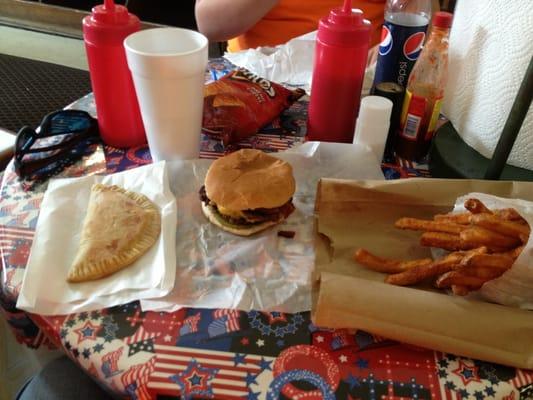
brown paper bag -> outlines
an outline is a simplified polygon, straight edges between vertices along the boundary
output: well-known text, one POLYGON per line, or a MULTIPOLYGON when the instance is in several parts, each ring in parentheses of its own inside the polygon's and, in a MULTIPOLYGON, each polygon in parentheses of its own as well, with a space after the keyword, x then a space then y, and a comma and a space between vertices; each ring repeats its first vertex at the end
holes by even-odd
POLYGON ((533 368, 533 312, 454 296, 430 287, 401 287, 385 284, 383 274, 366 269, 356 264, 352 258, 355 248, 362 247, 384 257, 411 259, 431 256, 429 250, 420 246, 418 240, 420 233, 394 229, 394 221, 401 217, 431 218, 434 214, 450 212, 457 197, 470 192, 483 192, 505 197, 533 200, 533 183, 465 180, 447 180, 414 178, 394 181, 348 181, 324 179, 319 183, 316 202, 318 240, 316 277, 320 282, 313 310, 313 321, 319 326, 334 328, 358 328, 389 338, 441 351, 522 368, 533 368))

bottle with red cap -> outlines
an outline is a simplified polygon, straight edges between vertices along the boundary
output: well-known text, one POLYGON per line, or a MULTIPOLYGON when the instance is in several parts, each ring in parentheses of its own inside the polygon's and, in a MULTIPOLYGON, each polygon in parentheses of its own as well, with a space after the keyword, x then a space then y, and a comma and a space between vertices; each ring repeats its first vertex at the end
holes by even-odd
POLYGON ((96 106, 98 123, 101 137, 106 144, 116 147, 128 147, 141 145, 147 142, 136 95, 131 75, 127 65, 125 50, 123 46, 124 39, 130 34, 140 29, 140 20, 123 6, 114 4, 114 0, 105 0, 103 5, 97 5, 92 10, 92 14, 83 19, 83 32, 91 80, 96 106))
POLYGON ((447 12, 436 12, 433 17, 431 32, 427 41, 419 57, 414 66, 409 78, 404 99, 399 131, 395 147, 396 154, 403 159, 421 161, 428 152, 439 116, 447 78, 448 60, 448 41, 453 15, 447 12))
POLYGON ((362 12, 357 9, 352 9, 351 0, 345 0, 343 7, 331 10, 328 16, 320 20, 317 34, 311 92, 311 97, 308 112, 308 122, 307 127, 309 140, 352 143, 353 139, 355 123, 359 107, 362 87, 369 47, 371 26, 368 20, 364 20, 362 12))

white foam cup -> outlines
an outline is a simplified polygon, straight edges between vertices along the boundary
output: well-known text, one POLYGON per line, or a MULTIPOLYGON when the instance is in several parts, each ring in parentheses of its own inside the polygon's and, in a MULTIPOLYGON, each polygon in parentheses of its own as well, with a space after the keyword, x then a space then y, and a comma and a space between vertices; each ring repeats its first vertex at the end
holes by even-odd
POLYGON ((199 32, 180 28, 155 28, 136 32, 128 36, 124 42, 128 65, 131 71, 152 158, 154 162, 163 160, 192 159, 199 157, 203 104, 203 90, 208 54, 208 39, 199 32))

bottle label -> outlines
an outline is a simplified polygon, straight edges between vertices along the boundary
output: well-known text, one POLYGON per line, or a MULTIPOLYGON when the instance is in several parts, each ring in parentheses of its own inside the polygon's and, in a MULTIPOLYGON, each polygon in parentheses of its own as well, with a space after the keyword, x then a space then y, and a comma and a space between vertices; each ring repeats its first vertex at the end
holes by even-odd
POLYGON ((401 121, 401 129, 400 133, 403 138, 413 141, 417 141, 422 134, 425 142, 431 140, 439 117, 442 103, 442 97, 435 100, 433 105, 427 103, 430 101, 424 97, 415 95, 411 92, 407 90, 405 100, 403 105, 401 121))
POLYGON ((442 102, 442 97, 436 100, 434 104, 433 109, 426 133, 425 140, 428 141, 432 139, 435 129, 440 113, 442 102))
POLYGON ((423 122, 427 100, 423 97, 414 95, 409 91, 407 89, 402 111, 401 124, 401 136, 408 140, 416 141, 423 122))

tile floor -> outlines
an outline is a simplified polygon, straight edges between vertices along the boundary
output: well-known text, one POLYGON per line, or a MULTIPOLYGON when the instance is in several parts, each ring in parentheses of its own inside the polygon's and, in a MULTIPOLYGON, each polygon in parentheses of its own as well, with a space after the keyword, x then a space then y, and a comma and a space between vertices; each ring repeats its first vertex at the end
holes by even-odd
MULTIPOLYGON (((87 70, 87 65, 83 41, 4 26, 0 26, 0 53, 44 61, 87 70)), ((60 355, 61 353, 44 349, 36 350, 29 349, 17 343, 12 333, 0 315, 0 400, 12 400, 22 385, 45 364, 60 355)))

